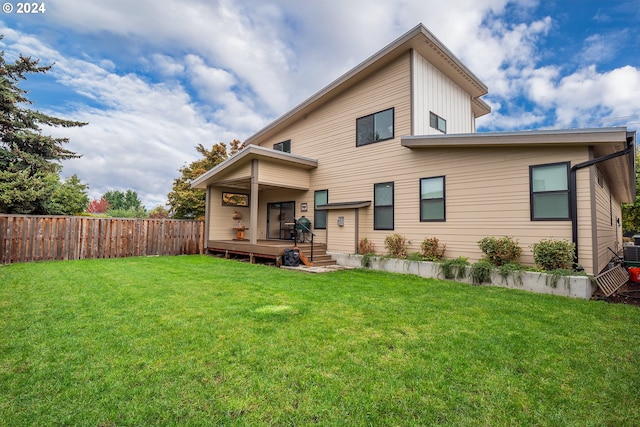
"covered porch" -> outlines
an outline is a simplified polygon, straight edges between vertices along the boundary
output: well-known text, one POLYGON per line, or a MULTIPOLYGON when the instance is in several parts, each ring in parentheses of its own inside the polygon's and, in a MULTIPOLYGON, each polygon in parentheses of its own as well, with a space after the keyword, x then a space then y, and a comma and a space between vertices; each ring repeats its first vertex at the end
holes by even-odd
MULTIPOLYGON (((250 145, 201 176, 191 183, 193 188, 201 188, 206 190, 205 239, 207 251, 221 253, 228 257, 232 255, 248 256, 252 262, 257 258, 271 258, 279 262, 286 249, 290 249, 297 243, 292 240, 295 233, 294 226, 295 220, 306 214, 308 205, 313 203, 313 192, 309 193, 310 183, 310 172, 317 167, 317 160, 258 146, 250 145)), ((314 249, 318 254, 326 253, 326 245, 317 242, 314 249)), ((311 248, 299 243, 298 247, 309 257, 311 253, 311 248)))

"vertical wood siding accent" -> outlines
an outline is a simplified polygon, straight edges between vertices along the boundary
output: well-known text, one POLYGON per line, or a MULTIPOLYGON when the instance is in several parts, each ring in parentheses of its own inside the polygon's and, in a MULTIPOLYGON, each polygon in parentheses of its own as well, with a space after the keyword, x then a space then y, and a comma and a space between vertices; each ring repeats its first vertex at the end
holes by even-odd
POLYGON ((470 95, 452 81, 414 50, 413 55, 414 59, 413 63, 414 69, 413 78, 414 102, 414 129, 415 135, 422 135, 441 134, 439 131, 430 127, 429 116, 430 111, 445 119, 447 123, 447 133, 451 134, 464 133, 470 133, 475 131, 470 95))
POLYGON ((204 250, 204 222, 163 219, 135 219, 52 216, 0 215, 0 264, 7 264, 16 262, 58 260, 71 260, 91 258, 106 258, 157 255, 203 254, 204 250))

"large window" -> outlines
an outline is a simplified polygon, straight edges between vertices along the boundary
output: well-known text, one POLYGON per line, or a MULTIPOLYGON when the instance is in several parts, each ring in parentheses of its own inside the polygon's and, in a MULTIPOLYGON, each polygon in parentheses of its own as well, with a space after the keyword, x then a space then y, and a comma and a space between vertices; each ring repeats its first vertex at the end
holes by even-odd
MULTIPOLYGON (((314 229, 326 229, 327 225, 327 210, 322 210, 314 209, 314 229)), ((319 190, 314 192, 314 208, 316 208, 320 205, 324 205, 328 203, 328 190, 319 190)))
POLYGON ((531 220, 570 220, 568 175, 569 175, 569 163, 559 163, 555 164, 530 166, 531 220))
POLYGON ((356 146, 365 145, 380 141, 391 139, 394 137, 394 109, 391 108, 386 110, 357 119, 356 124, 356 133, 357 135, 356 146))
POLYGON ((420 180, 420 221, 445 221, 445 176, 439 176, 441 177, 425 178, 420 180))
POLYGON ((374 184, 374 230, 394 230, 394 182, 387 182, 383 183, 374 184))
POLYGON ((446 134, 446 120, 432 112, 430 112, 430 127, 431 127, 440 131, 441 132, 446 134))

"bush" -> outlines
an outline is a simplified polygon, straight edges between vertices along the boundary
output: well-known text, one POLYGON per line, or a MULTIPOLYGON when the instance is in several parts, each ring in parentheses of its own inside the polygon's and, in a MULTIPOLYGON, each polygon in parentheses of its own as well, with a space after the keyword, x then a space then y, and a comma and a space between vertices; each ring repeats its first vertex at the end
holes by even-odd
POLYGON ((518 245, 518 241, 514 241, 512 237, 504 237, 500 238, 492 237, 485 237, 478 242, 479 247, 485 255, 485 259, 495 266, 499 266, 510 263, 515 263, 519 258, 523 249, 518 245))
POLYGON ((575 247, 573 243, 565 240, 561 241, 549 239, 545 239, 533 245, 533 250, 534 260, 537 266, 542 269, 548 271, 564 269, 571 269, 574 261, 575 247))
POLYGON ((457 258, 441 261, 440 266, 441 271, 445 279, 463 279, 466 275, 466 271, 465 267, 469 265, 468 258, 462 256, 457 258))
POLYGON ((421 253, 417 252, 413 252, 409 254, 408 255, 406 259, 410 261, 425 261, 425 258, 421 253))
POLYGON ((422 241, 421 246, 421 251, 422 255, 425 259, 429 261, 436 262, 442 259, 445 253, 446 249, 446 245, 440 245, 437 237, 433 237, 431 238, 426 238, 422 241))
POLYGON ((394 233, 396 234, 387 235, 385 238, 384 245, 387 250, 392 257, 399 258, 403 259, 407 257, 407 251, 406 238, 400 234, 394 233))
POLYGON ((366 238, 359 240, 358 247, 358 254, 362 255, 375 253, 375 244, 371 241, 370 241, 366 238))
POLYGON ((491 283, 491 270, 495 267, 492 263, 487 260, 481 260, 471 266, 470 275, 474 284, 491 283))

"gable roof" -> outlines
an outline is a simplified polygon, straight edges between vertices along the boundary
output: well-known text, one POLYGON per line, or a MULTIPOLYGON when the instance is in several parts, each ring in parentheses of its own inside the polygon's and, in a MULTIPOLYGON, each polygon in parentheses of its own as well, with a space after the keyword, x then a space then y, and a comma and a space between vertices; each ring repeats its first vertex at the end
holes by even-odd
POLYGON ((440 41, 422 24, 418 25, 316 93, 247 139, 245 144, 256 144, 306 115, 337 96, 349 88, 378 71, 402 55, 413 49, 415 50, 450 79, 470 94, 472 101, 472 107, 476 117, 490 113, 490 107, 480 97, 488 93, 488 87, 476 76, 440 41))

